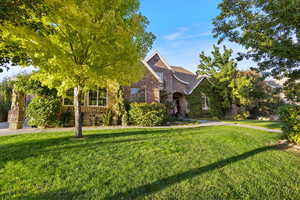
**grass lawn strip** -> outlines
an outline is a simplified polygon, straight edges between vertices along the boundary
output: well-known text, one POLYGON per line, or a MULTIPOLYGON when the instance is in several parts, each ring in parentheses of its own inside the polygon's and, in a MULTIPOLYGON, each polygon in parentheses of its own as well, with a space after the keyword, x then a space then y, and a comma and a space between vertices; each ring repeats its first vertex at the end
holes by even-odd
POLYGON ((300 158, 297 154, 281 150, 273 146, 279 139, 279 134, 237 127, 221 126, 219 127, 205 127, 186 129, 130 129, 91 131, 85 132, 86 138, 82 140, 70 139, 73 134, 69 132, 34 134, 1 137, 0 144, 0 199, 115 199, 273 199, 300 199, 300 158))

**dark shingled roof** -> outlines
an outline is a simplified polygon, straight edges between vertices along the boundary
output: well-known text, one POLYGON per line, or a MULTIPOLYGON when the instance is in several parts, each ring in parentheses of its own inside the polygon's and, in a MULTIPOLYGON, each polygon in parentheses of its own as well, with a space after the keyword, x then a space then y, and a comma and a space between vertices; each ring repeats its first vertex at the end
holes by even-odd
POLYGON ((182 67, 176 66, 171 66, 171 67, 174 71, 187 74, 194 75, 196 75, 194 73, 182 67))
POLYGON ((193 90, 194 88, 198 86, 203 79, 206 77, 200 76, 182 67, 178 66, 169 66, 159 54, 160 53, 155 53, 151 58, 146 61, 149 65, 156 73, 164 71, 172 71, 172 79, 178 83, 173 85, 172 81, 168 82, 172 84, 166 84, 172 88, 166 88, 173 91, 179 91, 186 94, 190 94, 193 90))

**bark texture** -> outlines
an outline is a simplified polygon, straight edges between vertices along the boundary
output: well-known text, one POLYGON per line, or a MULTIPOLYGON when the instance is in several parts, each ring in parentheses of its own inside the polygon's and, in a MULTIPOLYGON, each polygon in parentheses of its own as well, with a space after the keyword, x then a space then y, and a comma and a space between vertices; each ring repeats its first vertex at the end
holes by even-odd
POLYGON ((80 138, 82 138, 83 137, 82 132, 82 124, 81 107, 81 103, 80 103, 82 92, 81 88, 79 86, 74 88, 74 103, 75 121, 75 137, 80 138))

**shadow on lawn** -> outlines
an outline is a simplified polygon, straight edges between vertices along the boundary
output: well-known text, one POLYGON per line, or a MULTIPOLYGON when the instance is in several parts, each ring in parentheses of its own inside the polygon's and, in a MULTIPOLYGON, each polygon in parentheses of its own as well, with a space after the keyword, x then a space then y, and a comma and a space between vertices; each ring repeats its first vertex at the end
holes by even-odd
POLYGON ((126 192, 114 194, 113 196, 108 196, 104 199, 132 199, 141 198, 145 196, 162 190, 172 185, 180 182, 194 177, 226 166, 242 160, 246 159, 259 153, 265 152, 271 150, 289 148, 284 144, 279 144, 281 145, 276 145, 263 147, 235 156, 219 161, 213 163, 199 168, 192 169, 183 173, 167 177, 146 185, 141 186, 127 191, 126 192))
MULTIPOLYGON (((42 154, 49 153, 59 153, 65 150, 75 150, 77 149, 82 150, 82 148, 89 149, 96 148, 102 145, 124 143, 136 142, 149 140, 154 138, 147 135, 160 135, 171 134, 174 132, 167 130, 156 130, 150 129, 148 130, 137 130, 125 132, 119 132, 92 134, 87 134, 85 139, 79 140, 74 139, 74 141, 71 136, 46 139, 38 139, 24 142, 20 142, 2 145, 0 145, 0 169, 4 166, 6 162, 11 161, 19 161, 31 157, 38 156, 42 154), (123 137, 130 137, 122 139, 106 141, 101 139, 118 138, 123 137), (142 137, 130 138, 131 136, 149 136, 147 137, 142 137)), ((186 131, 189 129, 176 129, 177 132, 186 131)))
MULTIPOLYGON (((85 191, 78 191, 72 192, 74 191, 69 191, 66 189, 59 189, 59 190, 43 192, 35 194, 30 194, 25 196, 21 196, 16 198, 12 198, 15 200, 58 200, 71 199, 75 199, 76 196, 76 199, 84 199, 85 191)), ((5 196, 3 196, 3 199, 5 199, 5 196)), ((9 199, 11 199, 11 197, 6 198, 9 199)), ((0 197, 1 199, 1 195, 0 197)))

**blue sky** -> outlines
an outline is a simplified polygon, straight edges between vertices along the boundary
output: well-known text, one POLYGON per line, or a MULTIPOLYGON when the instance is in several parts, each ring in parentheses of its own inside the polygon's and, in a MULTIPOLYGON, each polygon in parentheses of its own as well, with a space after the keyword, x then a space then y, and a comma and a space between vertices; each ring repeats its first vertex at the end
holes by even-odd
MULTIPOLYGON (((167 61, 172 65, 182 66, 195 72, 199 63, 199 53, 203 51, 210 55, 213 44, 217 44, 217 39, 214 39, 211 32, 213 28, 212 21, 219 13, 219 11, 217 7, 221 0, 190 0, 186 1, 182 0, 164 0, 160 1, 156 0, 141 0, 141 12, 149 19, 150 23, 148 30, 155 34, 157 38, 153 46, 153 50, 158 50, 167 61)), ((220 45, 225 45, 231 48, 236 52, 244 50, 241 46, 226 41, 220 45)), ((244 61, 239 64, 239 68, 246 69, 254 65, 254 63, 248 61, 244 61)))
MULTIPOLYGON (((212 22, 213 18, 218 15, 219 11, 217 7, 221 0, 160 0, 141 0, 141 12, 148 18, 150 22, 148 30, 155 34, 157 38, 156 39, 152 50, 158 50, 167 61, 170 65, 182 66, 194 72, 197 70, 197 66, 199 63, 199 54, 202 50, 208 54, 211 52, 213 44, 217 44, 217 40, 213 38, 211 32, 213 27, 212 22)), ((244 50, 239 45, 227 42, 224 42, 225 45, 231 48, 236 52, 244 50)), ((0 79, 8 75, 15 74, 21 70, 18 68, 13 68, 8 72, 0 73, 0 79)), ((245 61, 239 64, 239 68, 246 69, 253 65, 253 62, 245 61)), ((23 69, 21 71, 27 71, 29 70, 23 69)))

